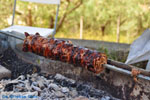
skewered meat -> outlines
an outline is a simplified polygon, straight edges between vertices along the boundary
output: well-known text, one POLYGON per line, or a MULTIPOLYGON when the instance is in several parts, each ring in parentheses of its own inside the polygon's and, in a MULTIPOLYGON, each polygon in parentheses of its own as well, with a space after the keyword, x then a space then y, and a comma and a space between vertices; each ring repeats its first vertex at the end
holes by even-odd
POLYGON ((60 40, 52 38, 45 38, 39 35, 41 34, 37 33, 35 35, 31 35, 27 33, 25 33, 26 38, 25 38, 22 51, 23 50, 25 52, 31 52, 36 54, 53 60, 57 60, 70 63, 76 65, 81 66, 95 73, 99 73, 104 69, 102 65, 107 63, 107 58, 105 54, 92 50, 90 50, 86 48, 79 47, 74 45, 69 41, 60 40))

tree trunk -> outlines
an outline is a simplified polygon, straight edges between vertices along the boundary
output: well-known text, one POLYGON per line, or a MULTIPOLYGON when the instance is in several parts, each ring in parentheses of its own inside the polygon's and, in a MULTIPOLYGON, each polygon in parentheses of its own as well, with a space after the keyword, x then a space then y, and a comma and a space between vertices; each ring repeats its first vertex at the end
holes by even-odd
POLYGON ((121 42, 120 41, 120 15, 117 20, 117 43, 121 42))
POLYGON ((83 16, 81 16, 80 19, 80 39, 83 39, 83 16))
POLYGON ((32 18, 32 12, 30 8, 28 10, 29 12, 27 18, 27 24, 28 26, 32 26, 33 25, 32 18))
POLYGON ((50 19, 49 28, 54 28, 54 20, 53 16, 50 16, 50 19))
POLYGON ((112 23, 111 22, 109 19, 106 23, 101 26, 102 37, 103 36, 105 36, 105 30, 108 24, 112 23))
POLYGON ((60 20, 56 29, 57 32, 62 26, 65 19, 67 15, 67 14, 66 12, 60 20))
POLYGON ((62 26, 67 16, 68 15, 74 11, 82 5, 83 0, 79 0, 81 1, 79 2, 74 3, 76 4, 72 9, 68 10, 68 9, 70 6, 70 0, 67 0, 68 4, 66 7, 65 12, 62 17, 61 17, 59 22, 58 23, 58 27, 57 25, 56 31, 60 31, 59 30, 62 26))
POLYGON ((102 36, 106 35, 105 34, 105 26, 104 25, 102 26, 101 27, 102 36))

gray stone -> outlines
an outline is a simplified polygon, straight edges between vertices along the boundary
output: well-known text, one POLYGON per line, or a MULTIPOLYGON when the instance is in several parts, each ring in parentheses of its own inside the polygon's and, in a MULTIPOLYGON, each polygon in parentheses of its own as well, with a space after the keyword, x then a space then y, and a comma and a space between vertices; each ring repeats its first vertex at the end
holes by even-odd
POLYGON ((7 77, 10 78, 11 76, 11 71, 0 65, 0 79, 7 77))
POLYGON ((61 80, 66 78, 60 74, 56 74, 55 77, 55 78, 61 80))
POLYGON ((78 91, 77 93, 76 89, 73 89, 73 90, 69 92, 72 97, 74 97, 78 95, 78 91))
MULTIPOLYGON (((92 98, 89 98, 90 100, 100 100, 92 97, 92 98)), ((100 99, 101 100, 101 99, 100 99)))
POLYGON ((33 85, 31 85, 31 88, 36 91, 40 91, 39 92, 42 90, 40 88, 33 85))
POLYGON ((25 84, 23 83, 18 84, 19 87, 25 87, 25 84))
POLYGON ((59 91, 60 90, 59 86, 53 83, 49 84, 48 88, 51 88, 55 90, 55 91, 59 91))
POLYGON ((20 80, 24 80, 25 78, 25 76, 23 75, 21 75, 16 79, 20 80))
POLYGON ((62 87, 61 90, 64 94, 65 93, 69 92, 69 89, 66 87, 62 87))
POLYGON ((4 88, 3 87, 2 83, 1 85, 0 83, 0 89, 4 88))
POLYGON ((72 100, 90 100, 88 98, 81 96, 77 97, 72 100))
POLYGON ((75 80, 74 80, 67 78, 60 74, 56 74, 55 77, 55 79, 60 80, 65 80, 72 83, 75 83, 75 80))
POLYGON ((37 82, 33 82, 32 83, 34 86, 38 86, 38 83, 37 82))
POLYGON ((27 79, 28 81, 31 76, 28 74, 27 75, 27 79))
POLYGON ((44 84, 43 83, 45 82, 38 80, 40 81, 37 81, 38 86, 42 89, 43 87, 44 89, 44 84))
POLYGON ((61 98, 65 96, 65 94, 59 91, 56 91, 55 93, 56 97, 61 98))
POLYGON ((33 82, 38 80, 34 77, 31 78, 31 79, 33 82))
POLYGON ((112 99, 108 96, 104 96, 106 97, 102 97, 101 100, 108 100, 112 99))
POLYGON ((46 84, 49 84, 54 82, 54 80, 48 80, 47 79, 46 84))
POLYGON ((30 84, 28 80, 25 81, 25 86, 28 91, 32 90, 31 89, 31 88, 30 84))
POLYGON ((16 86, 15 86, 18 90, 19 91, 25 90, 23 89, 25 88, 18 85, 16 86))
POLYGON ((31 74, 33 75, 31 76, 35 78, 39 76, 38 75, 37 73, 33 73, 35 74, 31 74))

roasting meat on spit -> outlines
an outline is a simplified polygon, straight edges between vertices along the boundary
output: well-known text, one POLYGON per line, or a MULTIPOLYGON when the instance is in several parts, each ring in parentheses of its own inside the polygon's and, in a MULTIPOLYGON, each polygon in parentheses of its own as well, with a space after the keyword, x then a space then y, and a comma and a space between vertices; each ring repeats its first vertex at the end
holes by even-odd
POLYGON ((99 73, 104 69, 102 65, 107 63, 107 59, 106 55, 95 50, 89 50, 89 49, 73 45, 70 41, 68 41, 60 40, 52 38, 45 38, 39 35, 41 34, 37 33, 35 35, 31 35, 27 33, 25 33, 26 38, 24 40, 23 49, 21 49, 25 52, 31 52, 41 56, 43 56, 50 59, 54 60, 58 60, 64 62, 68 62, 68 63, 83 67, 95 73, 99 73))

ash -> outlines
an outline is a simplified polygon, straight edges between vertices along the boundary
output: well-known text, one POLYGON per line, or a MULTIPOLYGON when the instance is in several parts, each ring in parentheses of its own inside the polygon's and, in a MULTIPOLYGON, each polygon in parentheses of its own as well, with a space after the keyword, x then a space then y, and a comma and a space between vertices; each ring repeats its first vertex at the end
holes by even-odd
POLYGON ((12 92, 38 92, 38 100, 119 100, 115 98, 114 98, 109 94, 105 92, 94 88, 88 84, 81 83, 77 82, 74 80, 67 78, 60 74, 52 75, 48 75, 35 73, 35 74, 28 75, 30 74, 24 75, 22 75, 15 79, 11 80, 10 79, 8 80, 4 79, 0 81, 0 92, 5 92, 3 91, 12 92), (82 99, 83 98, 85 99, 82 99))

